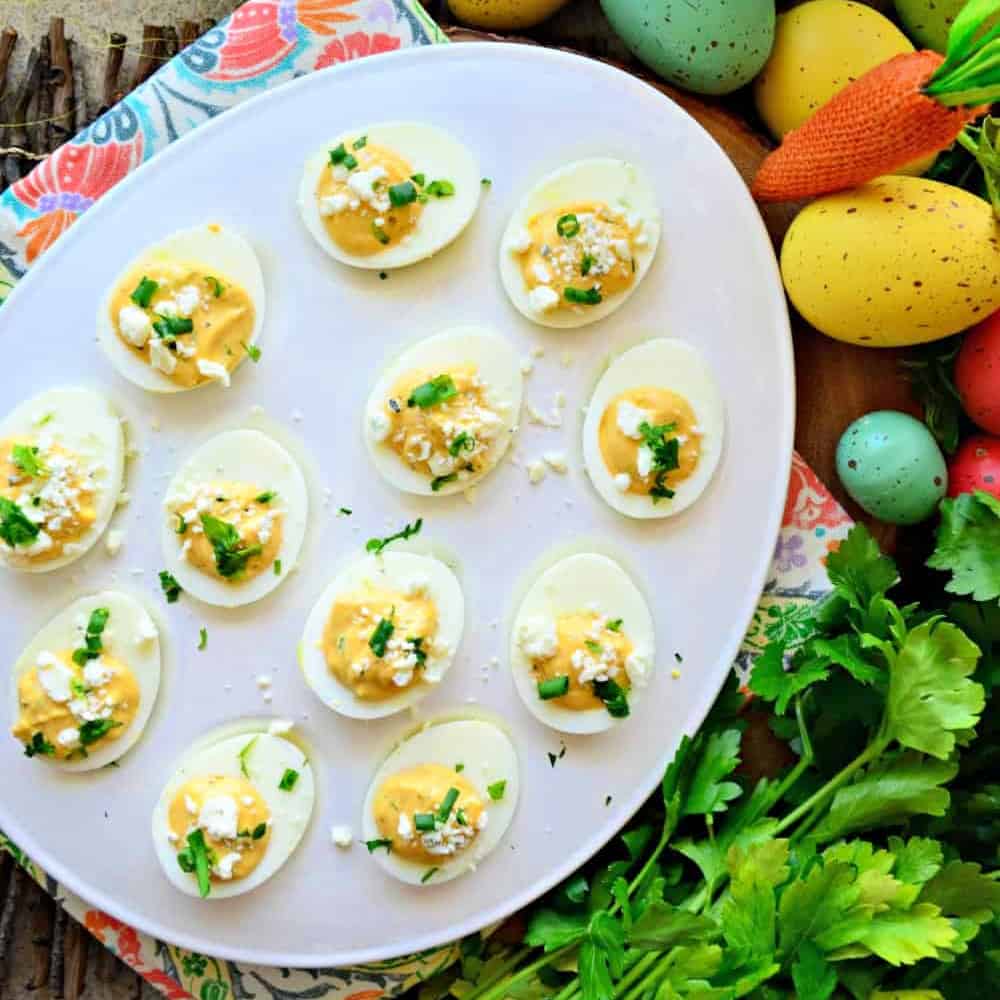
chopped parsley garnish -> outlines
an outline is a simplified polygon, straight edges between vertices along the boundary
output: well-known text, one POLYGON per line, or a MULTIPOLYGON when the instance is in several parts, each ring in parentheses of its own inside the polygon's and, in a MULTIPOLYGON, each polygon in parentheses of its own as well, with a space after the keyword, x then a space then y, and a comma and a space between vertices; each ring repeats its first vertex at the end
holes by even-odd
POLYGON ((149 307, 151 301, 159 286, 157 282, 145 276, 143 276, 139 283, 130 295, 131 300, 138 306, 144 309, 149 307))
POLYGON ((33 734, 30 742, 25 744, 24 755, 30 758, 37 756, 52 756, 56 753, 54 745, 47 741, 42 732, 38 731, 33 734))
POLYGON ((255 840, 261 839, 265 834, 267 830, 267 822, 260 822, 253 830, 245 829, 238 832, 237 837, 244 838, 255 840))
POLYGON ((158 319, 152 323, 153 329, 161 339, 172 340, 177 336, 192 333, 194 328, 193 322, 190 318, 177 316, 167 316, 158 313, 158 319))
POLYGON ((44 426, 54 419, 54 413, 48 411, 34 422, 35 426, 40 427, 44 426))
POLYGON ((614 718, 626 718, 630 713, 626 693, 612 678, 605 681, 593 681, 593 688, 595 695, 603 702, 609 714, 614 718))
POLYGON ((602 297, 596 286, 589 289, 579 289, 573 286, 568 286, 564 288, 563 295, 566 300, 575 304, 597 305, 602 301, 602 297))
POLYGON ((169 572, 165 570, 159 572, 159 583, 168 603, 175 603, 183 591, 175 577, 169 572))
POLYGON ((277 492, 273 490, 267 490, 257 495, 254 499, 255 502, 259 504, 268 504, 278 496, 277 492))
POLYGON ((435 828, 435 816, 431 813, 415 813, 413 817, 414 826, 417 831, 424 832, 432 832, 435 828))
POLYGON ((285 791, 291 791, 294 787, 299 777, 299 772, 290 768, 286 768, 279 782, 278 789, 285 791))
POLYGON ((34 542, 41 529, 29 519, 15 502, 6 497, 0 496, 0 538, 10 546, 27 545, 34 542))
POLYGON ((356 151, 361 149, 365 147, 367 143, 367 135, 363 135, 352 143, 352 148, 356 151))
POLYGON ((448 451, 451 456, 457 457, 462 449, 472 451, 475 447, 475 438, 466 431, 461 431, 454 439, 449 446, 448 451))
POLYGON ((84 721, 79 728, 79 739, 82 747, 87 747, 99 740, 111 730, 120 727, 123 723, 108 718, 84 721))
POLYGON ((559 676, 539 681, 537 686, 539 696, 541 700, 549 700, 564 696, 569 691, 569 677, 566 675, 559 676))
POLYGON ((589 640, 585 640, 584 644, 589 651, 597 655, 603 654, 603 648, 601 644, 593 640, 587 639, 589 640))
POLYGON ((84 682, 78 678, 72 678, 70 681, 70 689, 73 695, 78 698, 85 697, 90 690, 84 682))
POLYGON ((206 537, 213 547, 217 569, 220 575, 225 578, 235 577, 244 571, 249 560, 263 552, 262 544, 246 545, 233 525, 207 514, 202 513, 200 519, 206 537))
POLYGON ((488 177, 481 177, 481 185, 484 187, 490 187, 492 184, 492 179, 488 177))
POLYGON ((331 165, 342 165, 348 170, 354 169, 358 164, 357 159, 350 153, 346 149, 342 142, 337 147, 329 152, 331 165))
POLYGON ((419 173, 411 175, 411 179, 416 185, 420 187, 424 187, 426 180, 426 176, 422 173, 419 173))
POLYGON ((177 525, 174 530, 176 534, 181 535, 185 534, 188 528, 188 524, 182 513, 178 513, 176 514, 178 521, 177 525))
POLYGON ((459 790, 452 785, 448 790, 440 806, 436 815, 436 819, 442 824, 446 823, 459 796, 459 790))
POLYGON ((365 841, 365 845, 369 853, 373 853, 380 848, 384 848, 387 853, 391 853, 392 841, 389 839, 382 838, 365 841))
POLYGON ((38 458, 39 448, 35 446, 16 444, 12 447, 11 462, 26 475, 35 478, 45 477, 48 471, 44 463, 38 458))
POLYGON ((463 809, 459 808, 456 812, 456 821, 457 825, 462 826, 467 826, 468 824, 466 815, 463 809))
POLYGON ((90 660, 97 658, 103 650, 102 641, 102 635, 110 614, 109 608, 95 608, 89 618, 84 638, 85 646, 75 649, 72 655, 73 662, 82 667, 90 660))
POLYGON ((391 185, 388 189, 388 193, 391 204, 396 207, 402 207, 417 200, 417 193, 416 188, 412 181, 408 180, 397 184, 391 185))
POLYGON ((388 244, 390 240, 389 234, 373 220, 371 227, 374 238, 382 245, 388 244))
POLYGON ((199 631, 199 641, 197 647, 199 651, 205 650, 207 646, 208 636, 207 628, 201 627, 199 631))
POLYGON ((274 576, 280 576, 282 572, 282 563, 281 559, 275 559, 273 566, 274 576))
POLYGON ((440 870, 439 867, 432 867, 427 870, 421 877, 421 884, 425 884, 440 870))
POLYGON ((209 895, 211 886, 210 877, 210 852, 205 842, 203 831, 198 828, 187 835, 187 848, 178 853, 177 858, 178 864, 182 871, 189 874, 194 873, 197 879, 200 897, 204 898, 209 895))
POLYGON ((587 253, 584 253, 581 259, 580 271, 583 276, 588 275, 595 262, 595 258, 591 255, 587 253))
POLYGON ((260 348, 254 344, 249 344, 241 341, 241 345, 252 362, 256 364, 261 360, 262 352, 260 348))
POLYGON ((506 780, 500 780, 489 785, 487 791, 492 801, 499 801, 503 799, 505 793, 507 782, 506 780))
POLYGON ((386 650, 387 643, 395 631, 395 627, 390 618, 382 618, 379 622, 369 639, 368 644, 376 656, 380 658, 384 657, 386 650))
POLYGON ((338 510, 338 514, 345 516, 351 516, 353 512, 352 509, 345 507, 340 507, 338 510))
POLYGON ((465 767, 464 763, 459 762, 455 764, 454 769, 456 773, 462 773, 465 767))
POLYGON ((457 395, 458 391, 451 376, 447 374, 441 374, 418 386, 412 391, 407 401, 408 408, 416 406, 425 409, 438 405, 457 395))
POLYGON ((678 652, 675 651, 673 655, 677 663, 682 663, 683 659, 682 655, 678 652))
POLYGON ((455 188, 453 183, 447 180, 441 179, 433 181, 425 187, 426 194, 439 198, 452 196, 455 192, 455 188))
POLYGON ((434 477, 431 482, 431 488, 433 492, 438 492, 441 488, 443 486, 457 480, 457 473, 451 473, 446 475, 434 477))
POLYGON ((427 654, 423 647, 424 637, 408 637, 406 641, 410 644, 412 652, 416 660, 416 667, 424 667, 427 658, 427 654))
POLYGON ((259 736, 254 736, 243 747, 238 754, 240 769, 243 776, 248 779, 250 778, 247 761, 249 756, 257 742, 259 736))
POLYGON ((373 554, 379 554, 392 542, 398 540, 405 540, 418 534, 422 527, 422 518, 419 518, 411 524, 407 523, 399 532, 384 538, 372 538, 367 541, 366 546, 366 551, 373 554))
POLYGON ((209 286, 214 297, 217 298, 221 297, 224 291, 224 287, 220 281, 215 277, 210 275, 206 275, 204 280, 209 286))
POLYGON ((655 474, 654 484, 650 491, 650 495, 655 503, 662 499, 671 499, 674 495, 674 491, 665 486, 665 478, 668 473, 679 468, 679 439, 669 436, 676 428, 676 424, 670 423, 659 425, 650 425, 646 420, 639 424, 639 430, 642 435, 643 442, 653 455, 652 470, 655 474))
POLYGON ((556 223, 556 230, 559 236, 566 238, 571 238, 577 235, 580 230, 580 224, 576 215, 572 213, 568 213, 559 217, 556 223))

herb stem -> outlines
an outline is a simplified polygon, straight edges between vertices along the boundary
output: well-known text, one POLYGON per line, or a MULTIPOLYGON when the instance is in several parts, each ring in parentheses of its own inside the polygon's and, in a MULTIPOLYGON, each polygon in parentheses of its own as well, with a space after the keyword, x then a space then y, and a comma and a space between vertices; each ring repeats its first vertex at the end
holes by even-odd
MULTIPOLYGON (((648 859, 628 887, 628 894, 630 898, 636 890, 643 882, 667 846, 673 833, 673 826, 665 825, 659 841, 648 859)), ((619 910, 620 906, 616 903, 611 908, 612 915, 619 910)))
POLYGON ((633 987, 626 994, 616 993, 617 1000, 636 1000, 640 997, 654 990, 658 983, 669 970, 673 961, 672 948, 666 954, 659 952, 652 952, 648 957, 654 959, 643 968, 645 973, 633 987))
POLYGON ((637 960, 630 970, 628 970, 617 985, 615 996, 618 1000, 625 1000, 624 991, 629 989, 639 978, 643 977, 647 970, 662 957, 662 953, 652 951, 645 954, 637 960))
POLYGON ((551 952, 545 953, 504 982, 476 989, 466 994, 463 1000, 497 1000, 510 995, 512 988, 519 983, 531 978, 534 974, 571 953, 579 945, 575 942, 551 952))

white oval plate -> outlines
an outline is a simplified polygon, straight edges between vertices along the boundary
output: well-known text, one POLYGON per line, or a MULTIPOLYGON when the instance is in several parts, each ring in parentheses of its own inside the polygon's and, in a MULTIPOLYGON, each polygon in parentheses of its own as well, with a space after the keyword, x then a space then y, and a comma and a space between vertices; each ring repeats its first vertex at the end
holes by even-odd
POLYGON ((652 88, 601 63, 536 47, 478 44, 410 49, 318 72, 259 97, 185 136, 121 183, 50 249, 0 310, 0 337, 11 351, 0 377, 4 410, 52 385, 87 385, 107 392, 129 420, 140 455, 128 472, 131 502, 115 520, 127 533, 121 554, 111 561, 100 544, 76 565, 46 577, 0 575, 0 647, 9 665, 41 624, 78 595, 120 585, 158 595, 160 501, 179 460, 210 434, 245 423, 255 405, 305 445, 330 496, 316 503, 299 570, 261 604, 230 610, 206 607, 187 597, 163 610, 166 670, 157 711, 144 737, 117 767, 80 777, 26 758, 9 735, 0 739, 0 826, 57 880, 99 908, 169 942, 219 957, 282 966, 337 966, 384 959, 456 939, 522 907, 578 867, 618 830, 656 786, 682 734, 698 728, 728 671, 764 583, 785 497, 793 432, 793 366, 786 307, 770 242, 745 186, 718 146, 687 114, 652 88), (388 878, 360 844, 345 852, 330 844, 330 825, 348 823, 359 832, 366 787, 383 754, 414 722, 407 715, 364 724, 325 710, 301 678, 295 651, 309 609, 339 563, 359 552, 367 537, 386 534, 418 516, 425 518, 424 536, 455 555, 467 602, 466 638, 445 683, 420 705, 423 719, 448 710, 487 710, 504 719, 521 757, 522 797, 512 829, 478 871, 441 887, 409 887, 388 878), (359 431, 361 410, 382 364, 404 344, 462 323, 488 324, 511 338, 524 355, 545 347, 526 383, 526 401, 548 413, 559 390, 567 396, 561 430, 523 422, 513 454, 480 485, 477 498, 405 496, 392 490, 372 468, 359 431), (253 893, 207 906, 176 892, 159 870, 148 831, 153 806, 179 755, 210 728, 268 710, 295 719, 317 769, 315 818, 296 854, 273 879, 253 893), (232 386, 158 398, 117 376, 94 342, 93 315, 108 285, 139 251, 172 231, 214 219, 242 229, 260 253, 270 297, 261 363, 241 365, 232 386), (295 194, 303 161, 321 140, 403 108, 408 118, 443 126, 476 152, 492 184, 467 232, 433 260, 380 277, 336 264, 317 247, 297 216, 295 194), (506 619, 545 553, 592 544, 623 562, 651 601, 657 628, 658 671, 632 720, 601 736, 561 738, 527 713, 505 671, 506 619), (610 318, 578 331, 546 330, 526 321, 507 300, 497 273, 497 244, 510 212, 534 180, 572 159, 611 155, 633 159, 655 180, 662 209, 663 239, 650 273, 634 296, 610 318), (605 361, 643 336, 678 336, 699 347, 718 379, 728 412, 726 452, 711 487, 691 509, 658 523, 629 521, 610 510, 591 489, 579 458, 580 411, 605 361), (530 486, 522 462, 561 449, 571 456, 570 473, 530 486), (254 678, 272 674, 274 701, 266 707, 254 678), (200 626, 209 628, 208 649, 196 651, 200 626), (684 657, 679 679, 671 679, 675 650, 684 657))

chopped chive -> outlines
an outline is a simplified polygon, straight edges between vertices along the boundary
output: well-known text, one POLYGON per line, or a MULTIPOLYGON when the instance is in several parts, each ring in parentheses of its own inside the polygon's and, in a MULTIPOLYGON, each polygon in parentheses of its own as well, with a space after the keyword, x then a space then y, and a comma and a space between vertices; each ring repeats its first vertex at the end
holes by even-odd
POLYGON ((278 789, 285 791, 291 791, 294 787, 299 777, 299 772, 293 769, 286 768, 279 782, 278 789))
POLYGON ((252 362, 256 364, 261 360, 262 352, 260 348, 254 344, 249 344, 241 341, 241 345, 252 362))
POLYGON ((370 538, 366 544, 366 551, 370 553, 378 555, 392 542, 398 540, 405 540, 420 533, 423 522, 423 518, 418 518, 413 524, 408 523, 398 532, 384 538, 370 538))
POLYGON ((433 492, 438 492, 441 488, 441 487, 457 480, 457 473, 451 473, 446 475, 434 477, 431 482, 431 488, 433 492))
POLYGON ((433 181, 427 185, 425 190, 427 194, 439 198, 452 196, 455 192, 455 188, 453 183, 447 180, 440 179, 433 181))
POLYGON ((207 646, 208 636, 207 628, 201 627, 199 633, 199 642, 197 648, 200 651, 205 650, 207 646))
POLYGON ((460 826, 464 826, 468 825, 466 815, 463 809, 459 808, 456 812, 456 823, 460 826))
POLYGON ((422 832, 432 832, 435 828, 435 816, 431 813, 416 813, 413 818, 415 829, 422 832))
POLYGON ((567 286, 563 292, 564 297, 567 301, 577 304, 596 305, 602 301, 602 297, 596 286, 586 290, 577 288, 573 286, 567 286))
POLYGON ((363 148, 367 145, 367 135, 363 135, 352 143, 352 147, 355 151, 359 150, 363 148))
POLYGON ((343 143, 341 143, 329 153, 331 165, 343 165, 347 170, 351 170, 356 167, 358 162, 356 158, 347 151, 343 143))
POLYGON ((426 179, 424 173, 419 173, 411 175, 411 179, 416 185, 420 187, 424 187, 426 179))
POLYGON ((188 848, 178 853, 177 858, 179 866, 187 873, 194 873, 197 879, 200 895, 203 899, 209 895, 211 887, 209 853, 202 829, 196 829, 187 835, 188 848))
POLYGON ((178 522, 174 530, 176 534, 181 535, 186 533, 188 526, 186 520, 182 514, 178 512, 176 515, 178 522))
POLYGON ((265 505, 268 504, 278 496, 277 492, 273 490, 267 490, 257 495, 254 499, 256 503, 265 505))
POLYGON ((456 773, 461 773, 464 771, 465 767, 464 763, 460 762, 455 764, 454 769, 456 773))
POLYGON ((351 516, 353 512, 352 509, 345 507, 341 507, 338 509, 338 513, 344 516, 351 516))
POLYGON ((258 740, 258 736, 254 735, 243 747, 238 754, 240 769, 243 776, 248 779, 250 778, 247 761, 249 756, 258 740))
POLYGON ((411 393, 407 401, 407 407, 417 406, 423 410, 440 404, 457 395, 458 391, 453 379, 448 373, 443 373, 416 387, 411 393))
POLYGON ((282 572, 282 562, 280 558, 275 560, 273 566, 274 576, 280 576, 282 572))
POLYGON ((159 583, 168 603, 176 603, 180 595, 183 591, 176 579, 170 572, 165 570, 159 572, 159 583))
POLYGON ((392 841, 389 839, 382 838, 365 841, 365 845, 369 853, 373 853, 380 848, 384 848, 387 853, 391 853, 392 841))
POLYGON ((264 836, 267 830, 267 826, 266 822, 262 822, 255 827, 251 834, 251 839, 258 840, 264 836))
POLYGON ((591 255, 587 253, 584 253, 581 260, 580 272, 582 276, 588 275, 595 262, 595 258, 591 255))
POLYGON ((595 654, 600 655, 603 651, 601 644, 593 640, 585 640, 584 644, 589 651, 595 654))
POLYGON ((566 238, 571 238, 577 235, 580 230, 580 224, 576 215, 572 213, 568 213, 559 217, 556 224, 556 230, 559 236, 566 238))
POLYGON ((221 297, 224 291, 224 287, 220 281, 216 277, 209 275, 205 275, 205 281, 211 289, 214 297, 217 298, 221 297))
POLYGON ((459 796, 459 790, 453 786, 448 789, 437 813, 437 818, 439 822, 446 823, 459 796))
POLYGON ((423 874, 421 878, 421 884, 427 883, 440 869, 437 867, 432 867, 423 874))
POLYGON ((130 295, 131 300, 137 305, 143 309, 148 308, 153 296, 156 292, 159 286, 157 282, 145 276, 143 276, 139 283, 130 295))
POLYGON ((564 696, 569 691, 569 678, 566 674, 555 677, 546 679, 538 682, 538 693, 541 700, 549 700, 564 696))
POLYGON ((396 628, 390 618, 381 618, 378 624, 369 639, 368 644, 377 657, 384 658, 387 644, 396 628))
POLYGON ((623 618, 617 618, 607 622, 605 626, 607 630, 614 632, 621 632, 623 625, 623 618))
POLYGON ((389 244, 390 238, 387 232, 373 220, 371 227, 374 238, 381 244, 389 244))
POLYGON ((195 327, 191 318, 158 314, 158 319, 151 324, 160 339, 171 340, 181 335, 192 333, 195 327))
POLYGON ((489 785, 487 789, 490 798, 494 801, 499 801, 503 799, 505 793, 507 782, 506 780, 500 780, 489 785))
POLYGON ((396 207, 402 207, 417 200, 417 193, 415 185, 410 181, 405 181, 398 184, 391 185, 388 190, 389 199, 391 204, 396 207))

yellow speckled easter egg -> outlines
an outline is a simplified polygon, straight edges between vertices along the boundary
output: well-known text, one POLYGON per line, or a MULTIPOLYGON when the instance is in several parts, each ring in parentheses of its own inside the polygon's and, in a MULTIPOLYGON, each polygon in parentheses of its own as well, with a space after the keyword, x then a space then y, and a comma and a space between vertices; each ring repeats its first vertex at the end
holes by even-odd
POLYGON ((448 5, 455 17, 463 24, 489 30, 510 30, 531 28, 543 21, 565 5, 568 0, 448 0, 448 5))

